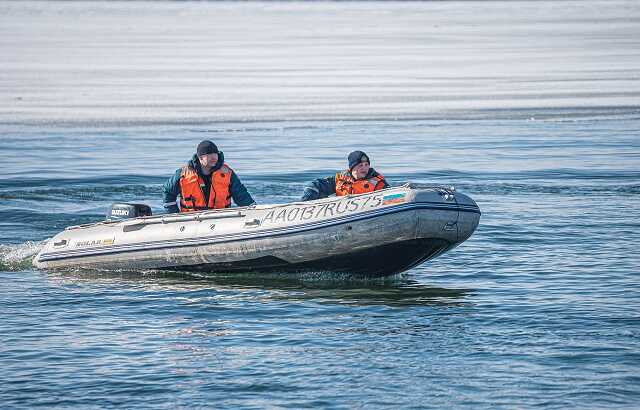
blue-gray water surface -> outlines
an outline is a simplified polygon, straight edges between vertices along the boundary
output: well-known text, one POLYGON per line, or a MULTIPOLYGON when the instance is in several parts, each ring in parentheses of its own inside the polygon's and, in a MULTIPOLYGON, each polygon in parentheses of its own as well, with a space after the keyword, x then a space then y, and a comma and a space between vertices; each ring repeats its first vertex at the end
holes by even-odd
POLYGON ((1 5, 0 46, 7 63, 0 67, 0 281, 0 403, 6 408, 635 408, 640 401, 640 160, 640 43, 639 6, 618 1, 614 10, 593 2, 522 2, 348 3, 203 3, 13 3, 1 5), (370 280, 321 273, 298 275, 219 274, 210 276, 142 271, 40 271, 30 261, 45 240, 70 225, 99 221, 113 201, 138 201, 162 213, 161 184, 192 154, 196 143, 205 138, 215 141, 256 200, 263 205, 298 200, 305 182, 343 169, 347 152, 362 148, 393 186, 407 182, 450 185, 475 199, 483 213, 477 232, 458 248, 393 278, 370 280), (431 66, 428 80, 417 75, 426 62, 409 54, 441 56, 446 75, 431 66), (256 32, 233 31, 231 21, 247 21, 256 32), (304 53, 308 44, 319 44, 317 60, 304 53), (187 39, 184 50, 165 45, 176 38, 187 39), (456 27, 436 39, 424 30, 447 30, 456 27), (598 20, 617 23, 599 32, 598 20), (471 65, 484 73, 474 78, 466 69, 471 65), (538 36, 520 44, 529 28, 538 36), (204 73, 204 61, 221 65, 204 73), (167 46, 174 57, 161 65, 167 46), (414 44, 433 45, 426 54, 414 44), (511 73, 513 65, 532 70, 511 73), (336 42, 335 33, 351 34, 336 42), (203 91, 190 81, 203 80, 203 91), (349 26, 358 20, 377 23, 349 26))

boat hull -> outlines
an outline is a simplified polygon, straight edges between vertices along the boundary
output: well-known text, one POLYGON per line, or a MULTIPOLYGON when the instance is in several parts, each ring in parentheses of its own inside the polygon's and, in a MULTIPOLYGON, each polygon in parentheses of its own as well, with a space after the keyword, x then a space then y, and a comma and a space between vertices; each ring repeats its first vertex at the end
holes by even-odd
POLYGON ((322 272, 342 273, 360 276, 373 277, 382 277, 399 273, 418 265, 444 252, 453 246, 451 243, 438 239, 431 239, 421 238, 398 242, 332 256, 301 262, 292 263, 285 260, 272 256, 234 262, 212 263, 180 267, 182 271, 205 273, 218 272, 276 273, 281 272, 295 273, 322 272))
POLYGON ((471 199, 461 194, 434 190, 419 190, 403 187, 361 195, 282 205, 212 211, 186 215, 159 216, 69 228, 52 239, 34 260, 36 267, 48 269, 69 268, 114 269, 150 269, 192 271, 207 273, 228 272, 336 272, 370 276, 384 276, 399 273, 451 249, 469 237, 479 223, 480 211, 471 199))

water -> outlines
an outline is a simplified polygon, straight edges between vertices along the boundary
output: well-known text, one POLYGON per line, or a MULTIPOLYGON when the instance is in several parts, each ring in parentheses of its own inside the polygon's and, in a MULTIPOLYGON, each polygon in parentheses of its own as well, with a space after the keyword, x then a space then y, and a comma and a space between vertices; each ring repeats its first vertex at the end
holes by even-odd
POLYGON ((640 6, 630 1, 537 2, 313 3, 82 3, 9 2, 0 4, 0 160, 3 170, 0 182, 0 396, 3 408, 278 408, 635 408, 640 398, 640 257, 640 140, 640 6), (111 201, 142 201, 161 211, 161 185, 205 137, 216 141, 259 203, 285 203, 298 198, 306 181, 342 169, 349 150, 364 149, 393 185, 408 181, 453 185, 476 200, 484 213, 479 228, 463 246, 403 274, 386 280, 363 280, 331 275, 217 275, 213 277, 147 272, 37 271, 29 263, 44 241, 66 226, 101 220, 111 201))

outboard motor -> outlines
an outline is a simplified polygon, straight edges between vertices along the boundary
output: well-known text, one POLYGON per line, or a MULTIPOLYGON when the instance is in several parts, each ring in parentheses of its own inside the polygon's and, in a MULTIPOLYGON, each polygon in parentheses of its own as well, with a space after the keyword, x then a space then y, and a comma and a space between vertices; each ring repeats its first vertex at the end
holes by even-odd
POLYGON ((147 205, 143 204, 117 203, 112 204, 112 205, 107 213, 106 218, 107 221, 114 221, 127 219, 147 216, 151 216, 152 214, 151 208, 147 205))

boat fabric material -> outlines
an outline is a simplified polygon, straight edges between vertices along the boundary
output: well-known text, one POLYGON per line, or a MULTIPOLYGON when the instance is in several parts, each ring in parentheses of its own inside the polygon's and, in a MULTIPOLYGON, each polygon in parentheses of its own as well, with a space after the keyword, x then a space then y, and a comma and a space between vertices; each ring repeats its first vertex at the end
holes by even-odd
MULTIPOLYGON (((167 180, 163 186, 163 204, 167 213, 177 213, 179 210, 176 201, 181 194, 180 181, 182 175, 183 167, 179 167, 175 172, 174 175, 167 180)), ((239 206, 247 206, 255 204, 254 200, 235 172, 231 172, 230 177, 229 192, 233 201, 239 206)), ((209 198, 211 184, 210 180, 212 176, 203 174, 197 155, 194 154, 193 158, 188 162, 187 166, 195 170, 198 176, 202 178, 205 183, 203 190, 204 198, 209 198)), ((223 152, 218 152, 218 161, 214 167, 213 172, 217 171, 225 164, 223 152)))
MULTIPOLYGON (((336 189, 336 176, 335 175, 325 178, 320 178, 308 183, 305 187, 303 195, 301 198, 302 201, 306 201, 320 199, 328 197, 333 194, 337 194, 336 189)), ((370 168, 370 169, 366 176, 361 181, 369 180, 373 178, 381 177, 381 182, 376 185, 376 190, 390 187, 383 176, 377 172, 374 168, 370 168)), ((349 170, 344 172, 348 174, 349 170)))
POLYGON ((257 230, 229 232, 183 238, 159 238, 153 237, 148 240, 139 242, 115 244, 107 246, 100 244, 93 246, 55 251, 50 253, 46 251, 38 255, 38 261, 43 262, 48 261, 106 254, 118 254, 122 253, 208 245, 225 243, 242 242, 248 240, 266 239, 298 234, 361 221, 367 221, 384 216, 420 210, 452 211, 457 214, 463 212, 481 214, 478 206, 462 205, 455 203, 420 202, 409 202, 387 207, 372 209, 367 211, 349 215, 342 215, 326 219, 313 220, 302 224, 287 224, 283 226, 267 227, 257 230))

